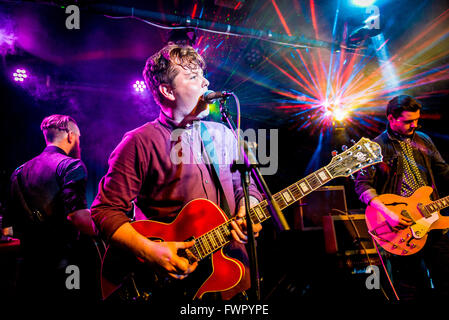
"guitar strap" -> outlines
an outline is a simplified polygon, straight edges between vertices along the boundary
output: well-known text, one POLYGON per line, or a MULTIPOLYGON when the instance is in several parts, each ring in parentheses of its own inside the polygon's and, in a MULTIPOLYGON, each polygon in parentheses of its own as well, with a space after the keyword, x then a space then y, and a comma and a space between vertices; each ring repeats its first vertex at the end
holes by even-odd
MULTIPOLYGON (((236 297, 244 298, 246 294, 245 291, 250 288, 249 267, 248 255, 243 244, 233 242, 226 248, 226 255, 236 259, 243 263, 245 267, 245 272, 243 277, 236 286, 229 290, 220 293, 218 292, 215 293, 215 298, 221 299, 227 297, 231 297, 238 293, 239 293, 236 297), (221 298, 217 297, 221 295, 221 298)), ((219 178, 220 174, 219 168, 219 164, 215 150, 214 143, 209 133, 206 125, 201 121, 201 138, 209 161, 212 165, 211 166, 212 175, 216 181, 216 185, 219 190, 220 198, 220 206, 230 220, 231 217, 230 209, 219 178)), ((209 297, 211 297, 212 293, 209 293, 209 297)))
POLYGON ((228 202, 224 193, 220 180, 219 160, 215 151, 214 141, 210 135, 206 125, 200 121, 200 133, 204 148, 206 151, 206 155, 211 168, 212 175, 214 179, 219 192, 220 200, 220 205, 223 210, 226 214, 228 218, 231 218, 231 214, 228 202))

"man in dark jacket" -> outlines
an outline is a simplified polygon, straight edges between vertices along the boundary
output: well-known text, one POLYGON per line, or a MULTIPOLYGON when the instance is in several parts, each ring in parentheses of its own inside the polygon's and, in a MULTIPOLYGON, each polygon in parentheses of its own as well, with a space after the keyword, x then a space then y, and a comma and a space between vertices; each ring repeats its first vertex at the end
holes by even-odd
MULTIPOLYGON (((41 126, 47 146, 42 153, 16 169, 12 175, 10 198, 3 222, 3 235, 8 236, 14 236, 20 239, 22 259, 18 272, 17 292, 19 298, 29 300, 79 297, 79 291, 72 289, 78 289, 75 278, 67 288, 67 279, 74 269, 70 269, 67 275, 67 267, 71 265, 80 267, 75 251, 77 239, 80 231, 91 236, 95 235, 96 231, 87 206, 85 193, 87 177, 87 170, 80 158, 80 131, 74 119, 65 115, 51 115, 43 120, 41 126)), ((81 274, 82 270, 77 270, 81 274)))
MULTIPOLYGON (((431 198, 434 200, 438 199, 437 184, 449 182, 449 165, 445 162, 432 141, 426 134, 417 131, 422 105, 411 96, 401 95, 391 100, 388 104, 386 114, 388 121, 387 130, 374 139, 382 148, 383 162, 369 169, 367 175, 358 174, 355 183, 355 189, 361 201, 378 210, 389 225, 396 230, 407 228, 413 223, 411 219, 405 216, 396 214, 387 207, 379 200, 378 196, 384 194, 395 194, 405 197, 411 196, 420 186, 431 186, 434 191, 431 198)), ((431 231, 425 248, 414 255, 408 256, 396 256, 384 253, 393 283, 400 299, 415 298, 430 291, 445 295, 449 294, 449 240, 445 231, 431 231)))

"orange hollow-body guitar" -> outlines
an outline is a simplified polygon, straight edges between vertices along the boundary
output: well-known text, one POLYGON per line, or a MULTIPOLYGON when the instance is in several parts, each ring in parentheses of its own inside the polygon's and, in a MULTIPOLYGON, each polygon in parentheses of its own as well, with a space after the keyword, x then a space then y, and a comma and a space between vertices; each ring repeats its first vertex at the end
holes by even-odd
POLYGON ((411 218, 413 222, 411 226, 405 229, 396 231, 391 228, 382 214, 372 207, 368 206, 365 212, 366 221, 368 229, 374 240, 388 252, 398 255, 411 255, 421 250, 425 245, 429 231, 435 229, 444 229, 449 228, 449 218, 439 214, 439 210, 449 206, 449 196, 435 201, 431 201, 430 196, 434 190, 430 187, 424 186, 415 191, 410 197, 404 197, 393 194, 385 194, 378 196, 382 203, 399 216, 400 215, 411 218))
MULTIPOLYGON (((233 258, 225 252, 227 245, 232 239, 230 231, 232 230, 231 221, 220 208, 207 199, 196 199, 191 201, 186 205, 172 222, 166 223, 150 220, 132 221, 131 226, 144 236, 154 241, 184 241, 195 239, 195 244, 189 250, 199 262, 198 268, 190 275, 182 280, 161 281, 149 268, 141 268, 144 264, 129 253, 114 246, 108 246, 102 262, 101 279, 102 295, 105 300, 127 280, 132 279, 132 287, 137 287, 140 279, 149 282, 148 288, 157 294, 158 288, 170 292, 169 286, 175 281, 176 286, 186 288, 184 296, 190 299, 197 299, 210 292, 220 293, 223 299, 230 299, 237 293, 247 289, 249 285, 242 282, 245 275, 245 266, 239 259, 233 258), (136 281, 135 276, 145 275, 136 281)), ((346 177, 366 167, 373 165, 382 161, 381 146, 363 137, 359 142, 341 154, 332 158, 331 162, 326 166, 312 173, 305 178, 272 196, 281 210, 292 204, 336 177, 346 177)), ((270 217, 269 203, 265 200, 251 208, 249 213, 252 223, 258 224, 270 217)))

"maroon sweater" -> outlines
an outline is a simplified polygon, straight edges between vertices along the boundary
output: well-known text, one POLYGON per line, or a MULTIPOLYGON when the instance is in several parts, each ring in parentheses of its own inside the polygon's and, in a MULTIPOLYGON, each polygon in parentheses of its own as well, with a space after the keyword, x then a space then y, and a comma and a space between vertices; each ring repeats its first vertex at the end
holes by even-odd
MULTIPOLYGON (((100 181, 98 193, 92 205, 92 216, 101 233, 108 239, 123 224, 130 221, 126 213, 132 209, 132 200, 140 208, 144 216, 139 218, 156 218, 160 220, 172 220, 186 203, 197 198, 206 198, 220 206, 220 196, 211 170, 212 166, 203 162, 201 156, 202 146, 198 121, 183 128, 179 128, 173 121, 161 113, 159 118, 125 134, 123 139, 112 153, 109 159, 109 169, 106 175, 100 181)), ((237 205, 243 197, 243 191, 241 187, 240 174, 236 172, 232 173, 229 165, 236 156, 237 146, 235 137, 227 127, 220 123, 204 121, 213 140, 217 157, 219 161, 220 179, 231 213, 235 214, 237 205)), ((261 201, 262 197, 255 184, 251 180, 250 195, 261 201)))

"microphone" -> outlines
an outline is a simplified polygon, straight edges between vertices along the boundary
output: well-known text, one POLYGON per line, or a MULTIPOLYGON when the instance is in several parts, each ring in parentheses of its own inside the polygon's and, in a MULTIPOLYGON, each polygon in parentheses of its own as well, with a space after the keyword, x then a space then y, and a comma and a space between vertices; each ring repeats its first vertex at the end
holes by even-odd
POLYGON ((208 90, 203 94, 202 99, 206 102, 212 102, 215 100, 222 98, 226 98, 232 95, 234 93, 227 91, 216 91, 208 90))

